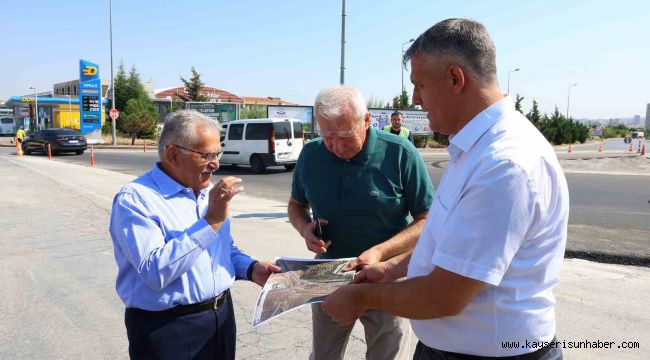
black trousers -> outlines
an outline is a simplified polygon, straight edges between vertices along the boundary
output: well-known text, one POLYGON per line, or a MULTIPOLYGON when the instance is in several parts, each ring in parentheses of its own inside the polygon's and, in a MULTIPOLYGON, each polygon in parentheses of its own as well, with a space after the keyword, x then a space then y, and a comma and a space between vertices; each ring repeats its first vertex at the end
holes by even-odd
POLYGON ((129 354, 131 359, 214 359, 235 360, 236 328, 232 301, 229 292, 224 303, 218 310, 209 310, 181 316, 165 314, 134 309, 127 309, 125 313, 125 322, 129 344, 129 354))

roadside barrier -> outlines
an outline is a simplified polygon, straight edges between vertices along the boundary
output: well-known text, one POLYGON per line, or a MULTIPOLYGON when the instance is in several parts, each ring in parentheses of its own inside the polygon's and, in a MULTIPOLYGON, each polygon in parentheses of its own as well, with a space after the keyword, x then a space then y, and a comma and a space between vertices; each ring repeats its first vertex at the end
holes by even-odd
POLYGON ((51 146, 48 142, 47 147, 48 159, 50 160, 52 159, 52 155, 51 146))
POLYGON ((568 153, 572 153, 573 149, 573 144, 569 144, 568 149, 568 153))
POLYGON ((94 149, 92 145, 90 148, 90 167, 94 167, 95 161, 94 153, 94 149))
POLYGON ((23 156, 23 152, 22 147, 20 142, 16 141, 16 155, 17 157, 21 157, 23 156))

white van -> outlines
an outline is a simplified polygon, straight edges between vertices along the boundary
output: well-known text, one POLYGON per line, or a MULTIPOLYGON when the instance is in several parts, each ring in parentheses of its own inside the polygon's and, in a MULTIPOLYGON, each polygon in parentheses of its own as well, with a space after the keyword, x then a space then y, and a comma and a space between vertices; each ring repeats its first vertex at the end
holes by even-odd
POLYGON ((221 144, 223 153, 220 160, 220 164, 243 165, 250 165, 254 173, 261 173, 269 166, 283 165, 288 171, 294 168, 304 144, 304 135, 302 124, 299 119, 265 118, 263 119, 247 119, 230 121, 222 124, 222 140, 221 144))

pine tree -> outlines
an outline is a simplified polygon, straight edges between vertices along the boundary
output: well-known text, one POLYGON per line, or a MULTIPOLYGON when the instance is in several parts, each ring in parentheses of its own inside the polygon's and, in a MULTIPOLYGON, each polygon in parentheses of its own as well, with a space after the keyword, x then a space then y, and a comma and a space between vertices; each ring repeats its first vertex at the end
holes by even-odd
POLYGON ((533 104, 531 110, 525 115, 531 122, 534 126, 541 130, 542 120, 542 115, 539 110, 538 105, 538 103, 533 98, 533 104))
POLYGON ((522 106, 521 104, 524 99, 524 97, 522 97, 518 94, 516 94, 515 103, 515 109, 521 113, 523 115, 522 106))
POLYGON ((200 92, 204 85, 200 77, 200 73, 197 72, 193 66, 191 68, 192 77, 188 81, 181 76, 180 78, 183 83, 185 87, 185 94, 193 101, 209 101, 209 97, 205 95, 200 92))

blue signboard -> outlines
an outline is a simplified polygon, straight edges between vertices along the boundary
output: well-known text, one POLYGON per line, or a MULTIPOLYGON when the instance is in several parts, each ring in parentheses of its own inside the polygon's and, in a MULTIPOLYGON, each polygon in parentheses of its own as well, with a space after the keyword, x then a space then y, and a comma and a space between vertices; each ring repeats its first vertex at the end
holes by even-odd
POLYGON ((101 95, 101 81, 99 77, 99 69, 98 65, 85 60, 80 60, 80 82, 79 86, 80 112, 80 133, 87 134, 98 130, 101 131, 102 110, 101 95))

